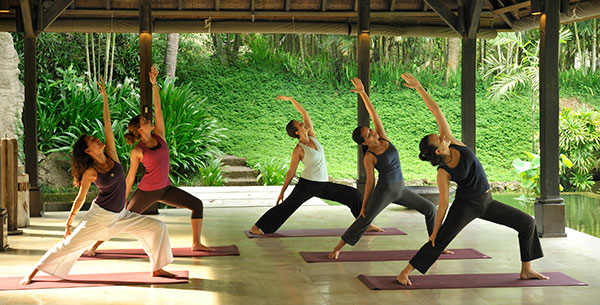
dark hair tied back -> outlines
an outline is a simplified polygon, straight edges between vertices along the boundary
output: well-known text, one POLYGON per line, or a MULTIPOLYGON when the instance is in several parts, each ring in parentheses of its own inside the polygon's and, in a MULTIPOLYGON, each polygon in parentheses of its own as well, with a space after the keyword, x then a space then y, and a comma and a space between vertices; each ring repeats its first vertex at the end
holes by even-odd
POLYGON ((129 132, 125 134, 124 135, 127 144, 132 145, 140 139, 140 135, 137 131, 140 127, 140 115, 138 115, 133 117, 130 121, 128 125, 128 128, 129 132))
POLYGON ((368 146, 367 145, 363 145, 364 139, 362 135, 361 134, 361 129, 365 126, 358 126, 353 130, 352 137, 355 142, 359 145, 361 145, 362 151, 365 155, 368 150, 368 146))
POLYGON ((286 130, 289 136, 293 138, 299 138, 298 134, 295 133, 299 130, 298 129, 294 124, 295 120, 290 120, 288 124, 286 126, 286 130))
POLYGON ((419 146, 420 150, 419 157, 420 160, 429 162, 434 166, 438 166, 443 164, 443 157, 437 154, 436 155, 437 146, 433 145, 429 143, 429 135, 422 137, 419 146))
POLYGON ((80 136, 73 146, 72 156, 71 161, 72 168, 71 169, 71 173, 73 177, 73 184, 78 188, 81 184, 82 176, 85 171, 92 166, 94 161, 90 155, 85 152, 88 147, 86 140, 87 136, 85 133, 84 135, 80 136))

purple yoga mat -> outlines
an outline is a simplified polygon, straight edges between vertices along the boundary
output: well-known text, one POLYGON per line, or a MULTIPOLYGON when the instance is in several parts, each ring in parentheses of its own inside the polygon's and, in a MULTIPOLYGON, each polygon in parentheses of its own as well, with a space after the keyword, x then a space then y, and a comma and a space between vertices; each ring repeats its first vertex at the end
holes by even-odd
MULTIPOLYGON (((196 251, 192 251, 190 247, 180 248, 172 248, 173 256, 176 257, 195 257, 218 256, 233 256, 240 255, 238 248, 234 244, 229 246, 213 247, 216 252, 196 251)), ((77 260, 116 259, 143 258, 147 258, 147 256, 143 249, 112 249, 110 250, 98 250, 95 256, 90 257, 84 254, 77 260)))
POLYGON ((23 277, 6 277, 0 278, 0 291, 5 290, 40 289, 53 288, 64 288, 87 287, 126 285, 140 285, 163 284, 167 284, 188 283, 188 271, 168 271, 177 275, 177 278, 152 277, 149 272, 112 273, 94 274, 87 274, 69 275, 64 281, 51 276, 36 276, 29 285, 24 286, 19 284, 23 277))
POLYGON ((358 278, 369 288, 373 290, 403 290, 426 289, 465 288, 515 287, 531 287, 554 286, 587 286, 587 284, 572 278, 560 272, 543 272, 543 274, 551 278, 547 280, 539 280, 535 279, 527 280, 521 280, 518 273, 496 274, 461 274, 439 275, 425 275, 409 276, 413 286, 403 286, 396 281, 396 276, 377 276, 359 275, 358 278))
MULTIPOLYGON (((329 236, 340 236, 348 229, 342 228, 326 228, 322 229, 307 229, 285 230, 280 230, 276 232, 262 235, 257 235, 251 234, 248 230, 244 231, 248 238, 263 238, 286 237, 306 237, 329 236)), ((382 228, 386 231, 382 232, 365 232, 364 236, 365 235, 369 236, 378 235, 376 236, 385 235, 408 235, 397 228, 389 227, 391 228, 382 228)))
MULTIPOLYGON (((327 257, 330 252, 300 252, 300 254, 305 261, 309 263, 322 262, 356 262, 381 261, 410 260, 417 252, 417 250, 387 250, 383 251, 351 251, 341 252, 337 260, 335 259, 330 259, 327 257)), ((491 257, 471 248, 466 249, 451 249, 456 253, 452 254, 443 254, 438 258, 443 260, 458 259, 489 259, 491 257)))

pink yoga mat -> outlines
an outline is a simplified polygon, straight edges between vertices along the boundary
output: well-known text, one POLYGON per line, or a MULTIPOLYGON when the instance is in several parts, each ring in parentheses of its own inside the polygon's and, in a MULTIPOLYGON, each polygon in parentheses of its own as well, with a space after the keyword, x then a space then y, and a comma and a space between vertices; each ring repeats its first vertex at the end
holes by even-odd
MULTIPOLYGON (((143 249, 111 249, 109 250, 98 250, 95 256, 90 257, 84 254, 77 260, 116 259, 143 258, 148 258, 143 249)), ((211 247, 215 249, 215 252, 198 251, 192 251, 190 247, 180 248, 172 248, 174 258, 175 257, 195 257, 218 256, 231 256, 240 255, 238 248, 234 245, 229 246, 211 247)))
POLYGON ((535 279, 527 280, 521 280, 518 273, 496 274, 462 274, 440 275, 423 275, 409 276, 413 286, 403 286, 396 281, 396 276, 377 276, 359 275, 358 278, 369 288, 373 290, 402 290, 425 289, 467 288, 514 287, 532 287, 555 286, 587 286, 587 284, 572 278, 560 272, 542 272, 551 279, 547 280, 539 280, 535 279))
POLYGON ((69 275, 64 281, 51 276, 36 276, 29 285, 23 286, 19 283, 23 277, 8 277, 0 278, 0 290, 44 289, 51 288, 64 288, 87 287, 126 285, 143 285, 188 283, 188 271, 168 271, 177 275, 177 278, 152 277, 149 272, 112 273, 94 274, 87 274, 69 275))
MULTIPOLYGON (((383 251, 351 251, 341 252, 337 260, 335 259, 330 259, 326 256, 331 252, 300 252, 300 254, 305 261, 309 263, 322 262, 355 262, 378 261, 410 260, 417 252, 417 250, 387 250, 383 251)), ((442 254, 439 259, 445 260, 456 259, 489 259, 491 257, 471 248, 466 249, 451 249, 456 253, 452 254, 442 254)))
MULTIPOLYGON (((285 230, 280 230, 276 232, 262 235, 257 235, 251 234, 248 230, 244 231, 248 238, 262 238, 285 237, 306 237, 329 236, 340 236, 348 229, 342 228, 327 228, 323 229, 307 229, 285 230)), ((378 235, 408 235, 398 229, 390 227, 391 228, 382 228, 386 231, 382 232, 365 232, 364 236, 365 235, 369 236, 378 235)))

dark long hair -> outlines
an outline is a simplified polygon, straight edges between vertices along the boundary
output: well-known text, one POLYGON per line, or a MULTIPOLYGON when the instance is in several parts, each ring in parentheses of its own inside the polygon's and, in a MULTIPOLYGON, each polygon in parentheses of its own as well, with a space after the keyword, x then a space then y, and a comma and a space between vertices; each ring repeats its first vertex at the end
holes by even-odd
POLYGON ((435 145, 430 144, 429 139, 430 135, 425 135, 421 140, 419 146, 420 150, 419 157, 422 161, 426 161, 430 162, 434 166, 438 166, 444 163, 443 161, 443 157, 435 153, 438 147, 435 145))
POLYGON ((299 135, 298 135, 295 133, 299 130, 298 129, 294 124, 295 120, 290 120, 288 124, 286 126, 286 130, 289 136, 293 138, 298 138, 299 140, 299 135))
POLYGON ((84 151, 88 148, 86 138, 89 136, 85 134, 80 136, 73 146, 72 156, 71 161, 71 171, 73 178, 73 182, 74 186, 79 187, 81 183, 82 176, 85 171, 92 166, 94 161, 92 157, 84 151))
POLYGON ((353 130, 352 137, 355 142, 359 145, 361 145, 361 147, 364 155, 365 154, 367 153, 368 147, 367 145, 363 145, 364 139, 362 135, 361 134, 361 129, 367 126, 358 126, 353 130))
POLYGON ((129 132, 124 135, 127 144, 132 145, 139 140, 141 136, 137 130, 138 129, 140 128, 140 115, 137 115, 131 119, 128 125, 128 130, 129 132))

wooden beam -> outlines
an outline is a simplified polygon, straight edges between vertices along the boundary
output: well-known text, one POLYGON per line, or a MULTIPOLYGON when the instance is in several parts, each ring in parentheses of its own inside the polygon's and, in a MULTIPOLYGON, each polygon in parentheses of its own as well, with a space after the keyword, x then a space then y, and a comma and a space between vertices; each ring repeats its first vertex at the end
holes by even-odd
POLYGON ((321 11, 325 12, 327 8, 327 0, 321 0, 321 11))
MULTIPOLYGON (((499 15, 501 16, 501 17, 505 22, 512 30, 513 27, 514 20, 513 16, 506 13, 503 13, 499 15)), ((495 8, 501 9, 501 8, 505 7, 504 3, 500 0, 489 0, 490 4, 495 8)))
POLYGON ((20 0, 20 6, 22 17, 25 35, 27 37, 34 37, 35 35, 33 28, 32 12, 29 0, 20 0))
POLYGON ((183 8, 183 0, 178 0, 178 9, 180 12, 183 8))
POLYGON ((492 14, 498 15, 518 10, 523 8, 527 8, 532 6, 530 1, 524 1, 526 2, 522 2, 515 4, 492 10, 492 14))
POLYGON ((38 184, 38 161, 37 138, 37 81, 36 44, 37 36, 26 36, 24 40, 24 95, 25 99, 24 103, 22 121, 23 119, 24 139, 25 171, 29 175, 30 191, 30 216, 41 216, 42 211, 41 206, 40 190, 38 184))
POLYGON ((219 11, 220 9, 220 0, 215 0, 215 11, 219 11))
POLYGON ((424 0, 441 18, 447 25, 459 34, 462 35, 462 33, 458 27, 458 19, 456 15, 450 10, 446 6, 446 5, 438 0, 424 0))
MULTIPOLYGON (((42 24, 41 31, 43 31, 58 18, 58 16, 66 10, 75 0, 56 0, 53 4, 43 15, 43 19, 42 24)), ((109 4, 110 6, 110 1, 108 0, 109 4)))
MULTIPOLYGON (((370 89, 370 17, 370 0, 358 0, 358 11, 357 52, 357 58, 358 78, 362 81, 366 94, 369 95, 370 89)), ((357 186, 360 192, 364 194, 366 179, 366 173, 363 160, 364 158, 364 154, 360 145, 357 145, 357 173, 358 177, 357 186)), ((360 94, 357 99, 357 126, 369 126, 369 115, 360 94)))
POLYGON ((395 10, 396 0, 391 0, 390 3, 389 7, 389 11, 392 12, 395 10))
POLYGON ((106 9, 109 10, 111 9, 111 0, 106 0, 106 9))
POLYGON ((291 1, 292 0, 285 0, 285 11, 290 11, 291 1))
POLYGON ((256 5, 255 1, 257 0, 251 0, 250 11, 253 12, 255 11, 255 7, 256 5))
POLYGON ((483 5, 483 0, 475 0, 471 3, 470 12, 470 18, 468 28, 466 32, 468 38, 475 38, 480 24, 480 17, 483 5))
POLYGON ((353 11, 358 12, 359 0, 355 0, 354 3, 353 11))

